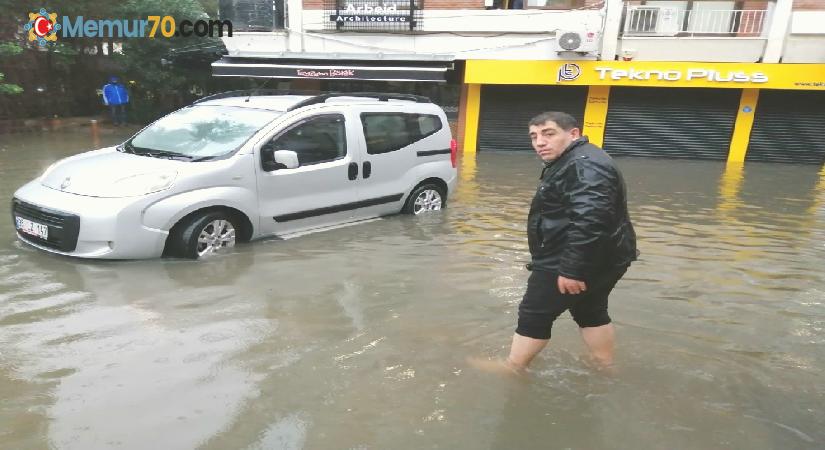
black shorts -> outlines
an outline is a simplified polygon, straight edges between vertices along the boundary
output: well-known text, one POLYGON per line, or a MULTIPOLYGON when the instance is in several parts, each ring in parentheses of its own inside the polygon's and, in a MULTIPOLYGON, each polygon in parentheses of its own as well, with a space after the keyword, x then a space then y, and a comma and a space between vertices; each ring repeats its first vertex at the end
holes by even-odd
POLYGON ((611 320, 607 312, 608 304, 608 296, 618 281, 625 273, 628 267, 621 267, 601 275, 588 282, 586 291, 579 294, 561 294, 557 285, 558 273, 533 270, 529 278, 527 288, 522 301, 519 306, 518 326, 515 332, 522 336, 538 339, 550 339, 552 326, 555 319, 565 311, 570 310, 574 320, 580 327, 595 327, 609 324, 611 320))

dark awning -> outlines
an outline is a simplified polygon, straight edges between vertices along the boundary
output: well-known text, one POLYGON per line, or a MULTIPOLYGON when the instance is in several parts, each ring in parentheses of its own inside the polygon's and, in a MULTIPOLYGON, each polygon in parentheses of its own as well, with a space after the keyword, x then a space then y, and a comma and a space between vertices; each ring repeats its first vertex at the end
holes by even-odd
POLYGON ((393 81, 413 81, 446 82, 446 72, 453 68, 453 63, 445 61, 361 61, 295 60, 252 58, 242 58, 225 56, 218 61, 212 63, 213 76, 261 77, 266 78, 376 80, 393 81))

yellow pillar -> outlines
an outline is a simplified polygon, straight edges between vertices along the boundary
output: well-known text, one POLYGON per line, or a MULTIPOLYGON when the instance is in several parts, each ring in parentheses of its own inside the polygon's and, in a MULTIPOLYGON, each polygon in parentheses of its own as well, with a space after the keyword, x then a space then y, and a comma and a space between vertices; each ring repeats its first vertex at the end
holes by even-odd
POLYGON ((477 142, 479 125, 481 88, 481 84, 468 84, 466 104, 466 111, 464 127, 462 150, 465 156, 470 155, 474 156, 477 151, 477 142))
POLYGON ((474 202, 478 195, 479 187, 476 181, 477 167, 477 159, 475 154, 462 155, 458 168, 459 182, 456 191, 456 200, 463 202, 474 202))
POLYGON ((743 163, 745 159, 756 112, 759 94, 759 89, 743 89, 737 115, 733 134, 730 145, 728 160, 729 163, 743 163))
POLYGON ((729 218, 728 213, 732 212, 737 206, 742 205, 739 196, 744 177, 744 163, 740 162, 729 162, 726 166, 720 182, 719 197, 719 202, 716 210, 722 214, 723 219, 729 218))
POLYGON ((608 107, 608 103, 610 90, 610 86, 589 86, 587 101, 584 116, 582 133, 587 135, 590 142, 600 147, 603 145, 608 107))
POLYGON ((825 165, 823 165, 819 173, 820 178, 817 184, 815 192, 815 197, 814 201, 808 211, 814 216, 820 212, 825 206, 825 165))

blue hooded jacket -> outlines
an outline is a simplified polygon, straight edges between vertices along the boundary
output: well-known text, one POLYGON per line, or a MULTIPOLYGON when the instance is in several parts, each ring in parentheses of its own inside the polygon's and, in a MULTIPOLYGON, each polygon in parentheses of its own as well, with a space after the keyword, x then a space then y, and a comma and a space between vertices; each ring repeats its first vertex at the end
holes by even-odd
POLYGON ((103 86, 103 100, 105 105, 120 105, 129 103, 129 97, 126 88, 118 82, 112 82, 103 86))

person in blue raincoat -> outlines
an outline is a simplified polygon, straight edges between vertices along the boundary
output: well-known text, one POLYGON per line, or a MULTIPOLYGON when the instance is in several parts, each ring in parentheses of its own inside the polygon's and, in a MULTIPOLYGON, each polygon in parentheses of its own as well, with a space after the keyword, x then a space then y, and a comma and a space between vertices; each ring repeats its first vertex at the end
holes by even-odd
POLYGON ((122 125, 126 125, 127 117, 126 108, 129 102, 129 97, 128 92, 125 87, 116 76, 110 76, 108 84, 104 85, 103 90, 103 101, 105 105, 109 106, 112 117, 112 121, 115 126, 122 125))

